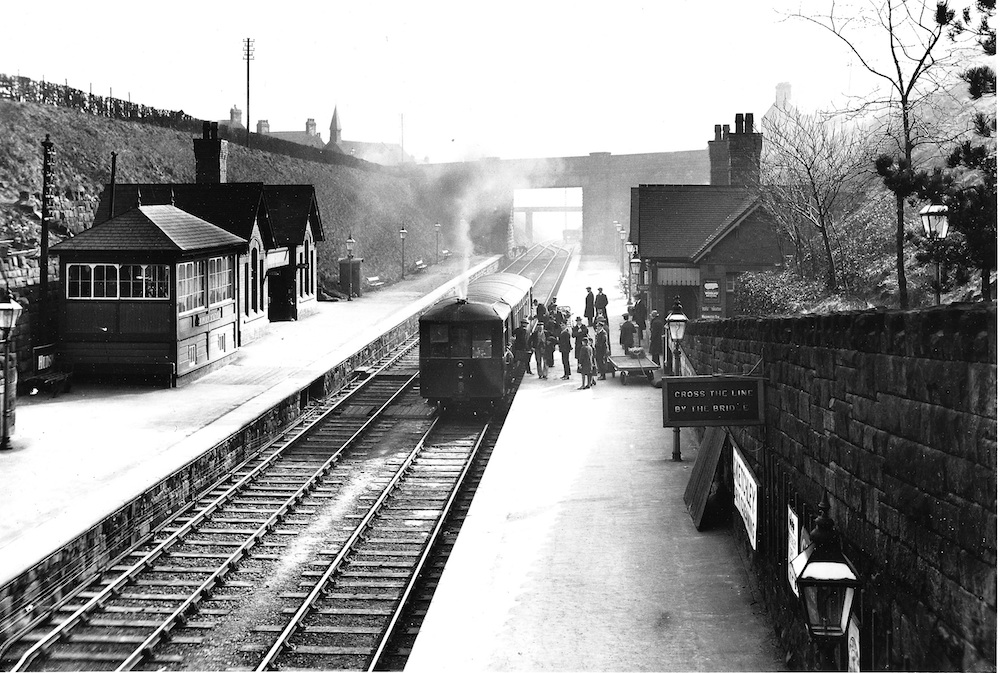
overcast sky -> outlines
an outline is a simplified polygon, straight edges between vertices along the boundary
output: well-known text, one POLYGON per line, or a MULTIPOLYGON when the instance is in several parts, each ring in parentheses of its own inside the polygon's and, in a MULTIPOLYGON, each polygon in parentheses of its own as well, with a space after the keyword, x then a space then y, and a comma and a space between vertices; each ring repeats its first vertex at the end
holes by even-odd
POLYGON ((270 2, 98 2, 17 0, 5 9, 5 31, 0 43, 0 72, 63 83, 79 89, 218 120, 228 118, 230 107, 247 108, 247 72, 242 40, 253 37, 255 52, 250 68, 249 124, 267 118, 272 131, 304 131, 306 118, 314 118, 325 142, 334 108, 338 107, 344 140, 399 142, 419 161, 451 161, 483 155, 509 158, 575 156, 603 150, 617 154, 704 149, 715 124, 732 123, 736 112, 753 112, 759 118, 774 101, 776 83, 791 82, 793 102, 807 109, 824 108, 865 84, 847 49, 819 27, 784 16, 802 5, 810 12, 828 6, 825 0, 740 0, 552 1, 546 0, 369 2, 274 0, 270 2))

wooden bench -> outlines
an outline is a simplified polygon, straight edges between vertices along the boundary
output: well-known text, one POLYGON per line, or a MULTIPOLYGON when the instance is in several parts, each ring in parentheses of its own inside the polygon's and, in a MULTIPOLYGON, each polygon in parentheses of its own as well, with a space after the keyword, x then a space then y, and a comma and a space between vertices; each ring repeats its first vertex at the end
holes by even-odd
POLYGON ((376 289, 384 285, 386 283, 378 276, 373 276, 369 277, 366 277, 366 282, 371 288, 376 289))
POLYGON ((42 390, 48 391, 53 398, 62 392, 68 392, 72 386, 72 372, 59 370, 56 366, 55 353, 55 346, 51 344, 34 348, 33 355, 35 372, 21 381, 20 387, 30 395, 36 394, 42 390))
POLYGON ((415 270, 418 272, 425 270, 427 266, 423 259, 419 259, 415 261, 414 266, 415 270))

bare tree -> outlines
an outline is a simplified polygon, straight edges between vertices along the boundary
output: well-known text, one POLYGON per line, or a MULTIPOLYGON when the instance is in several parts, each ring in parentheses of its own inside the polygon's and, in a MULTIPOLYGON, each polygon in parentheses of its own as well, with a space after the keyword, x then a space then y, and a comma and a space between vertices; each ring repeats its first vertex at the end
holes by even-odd
POLYGON ((867 189, 875 176, 870 166, 874 155, 870 135, 852 124, 845 123, 842 119, 801 112, 793 107, 786 106, 776 109, 776 115, 764 118, 765 142, 762 159, 760 194, 764 206, 785 229, 795 243, 797 260, 800 265, 805 255, 804 246, 810 246, 817 234, 820 239, 826 288, 830 291, 841 289, 835 254, 837 237, 847 235, 842 225, 865 201, 867 189))
POLYGON ((853 7, 848 15, 839 15, 836 2, 831 2, 829 13, 822 15, 793 15, 822 28, 840 40, 882 85, 853 109, 858 114, 874 113, 883 115, 886 129, 894 146, 889 160, 880 162, 879 171, 886 185, 896 196, 896 264, 900 307, 909 308, 906 282, 904 249, 905 233, 904 227, 906 198, 917 190, 914 178, 914 151, 922 142, 939 142, 924 124, 926 120, 916 113, 920 105, 943 86, 956 57, 948 42, 942 43, 956 15, 945 2, 932 3, 925 0, 869 0, 867 9, 860 11, 853 7), (864 40, 874 36, 883 38, 873 41, 878 47, 864 47, 864 40))

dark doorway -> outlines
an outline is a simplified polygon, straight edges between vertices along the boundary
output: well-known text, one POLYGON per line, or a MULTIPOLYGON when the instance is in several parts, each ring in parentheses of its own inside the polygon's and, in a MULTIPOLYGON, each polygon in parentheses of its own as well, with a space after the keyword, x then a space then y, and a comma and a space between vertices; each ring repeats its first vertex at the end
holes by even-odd
POLYGON ((293 267, 289 266, 268 270, 268 317, 271 322, 297 320, 297 312, 295 272, 293 267))

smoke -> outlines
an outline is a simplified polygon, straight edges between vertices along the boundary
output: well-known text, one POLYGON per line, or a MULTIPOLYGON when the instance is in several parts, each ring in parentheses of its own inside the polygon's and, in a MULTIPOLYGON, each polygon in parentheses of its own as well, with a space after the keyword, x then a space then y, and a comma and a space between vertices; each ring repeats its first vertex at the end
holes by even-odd
MULTIPOLYGON (((539 180, 548 183, 558 179, 564 168, 562 161, 550 159, 502 160, 495 158, 486 158, 478 161, 450 164, 425 165, 421 167, 430 184, 429 193, 434 194, 434 209, 440 214, 444 248, 451 250, 453 258, 457 258, 463 273, 469 269, 476 255, 507 254, 514 243, 509 237, 515 189, 536 187, 539 180)), ((460 298, 467 297, 467 284, 457 289, 460 298)))

